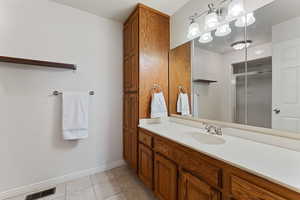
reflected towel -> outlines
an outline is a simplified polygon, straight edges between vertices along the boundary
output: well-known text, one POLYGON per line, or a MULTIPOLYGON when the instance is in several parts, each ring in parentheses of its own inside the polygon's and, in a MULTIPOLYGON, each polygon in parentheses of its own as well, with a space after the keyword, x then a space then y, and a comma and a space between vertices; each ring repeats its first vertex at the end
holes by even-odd
POLYGON ((185 93, 179 93, 177 103, 177 112, 180 113, 182 114, 180 115, 190 115, 190 111, 189 100, 188 95, 185 93))
POLYGON ((89 100, 89 96, 88 94, 78 93, 63 93, 62 95, 63 109, 63 113, 62 119, 63 138, 66 140, 74 140, 83 139, 88 137, 88 122, 89 100))
POLYGON ((158 118, 167 117, 168 115, 166 104, 164 97, 162 92, 158 93, 154 93, 152 96, 151 107, 151 118, 158 118))

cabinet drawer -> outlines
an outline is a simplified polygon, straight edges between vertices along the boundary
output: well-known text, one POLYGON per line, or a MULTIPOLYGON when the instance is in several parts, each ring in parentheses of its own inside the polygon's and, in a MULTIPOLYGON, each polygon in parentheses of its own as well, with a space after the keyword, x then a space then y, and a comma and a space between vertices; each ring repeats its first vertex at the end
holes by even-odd
POLYGON ((189 151, 159 139, 155 139, 154 146, 155 151, 160 153, 176 163, 180 166, 196 175, 200 177, 205 181, 215 186, 222 186, 222 172, 221 168, 219 168, 213 165, 202 159, 192 151, 189 151))
POLYGON ((255 185, 245 180, 235 176, 231 176, 231 191, 234 198, 234 199, 241 200, 288 200, 286 199, 281 197, 276 194, 273 193, 255 185))
POLYGON ((152 136, 148 134, 147 135, 144 131, 140 130, 139 131, 139 142, 142 143, 147 146, 151 148, 152 148, 152 136))

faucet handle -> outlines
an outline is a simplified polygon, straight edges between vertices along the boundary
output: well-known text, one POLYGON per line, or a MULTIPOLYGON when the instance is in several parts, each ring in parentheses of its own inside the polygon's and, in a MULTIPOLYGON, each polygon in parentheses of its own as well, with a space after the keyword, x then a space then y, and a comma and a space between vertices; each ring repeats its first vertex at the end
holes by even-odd
POLYGON ((216 127, 216 134, 222 136, 223 135, 222 130, 222 128, 218 127, 216 127))

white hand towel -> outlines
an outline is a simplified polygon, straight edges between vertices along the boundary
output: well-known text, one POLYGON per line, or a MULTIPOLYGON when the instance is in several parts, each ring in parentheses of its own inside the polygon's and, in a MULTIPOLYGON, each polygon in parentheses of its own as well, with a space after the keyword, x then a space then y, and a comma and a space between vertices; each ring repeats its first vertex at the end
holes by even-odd
POLYGON ((177 112, 180 113, 182 114, 180 115, 190 115, 190 109, 188 95, 185 93, 181 93, 178 95, 177 108, 177 112))
POLYGON ((88 118, 89 108, 89 96, 88 94, 78 93, 63 93, 62 97, 63 107, 63 113, 62 119, 63 138, 66 140, 74 140, 83 139, 88 137, 88 122, 89 116, 88 118))
POLYGON ((164 97, 162 92, 158 93, 154 93, 152 96, 151 107, 151 118, 159 118, 166 117, 168 116, 167 109, 164 97))

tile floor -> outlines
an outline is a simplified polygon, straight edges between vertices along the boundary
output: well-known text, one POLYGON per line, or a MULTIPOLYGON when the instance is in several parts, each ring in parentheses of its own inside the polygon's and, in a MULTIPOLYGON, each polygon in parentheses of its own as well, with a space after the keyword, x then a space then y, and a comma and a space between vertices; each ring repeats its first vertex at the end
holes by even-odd
MULTIPOLYGON (((96 174, 76 180, 58 185, 57 186, 56 194, 40 199, 41 200, 154 200, 156 199, 149 190, 145 188, 141 182, 133 172, 129 170, 128 166, 124 166, 107 171, 96 174)), ((9 200, 25 200, 26 195, 22 195, 17 197, 6 199, 9 200)))

